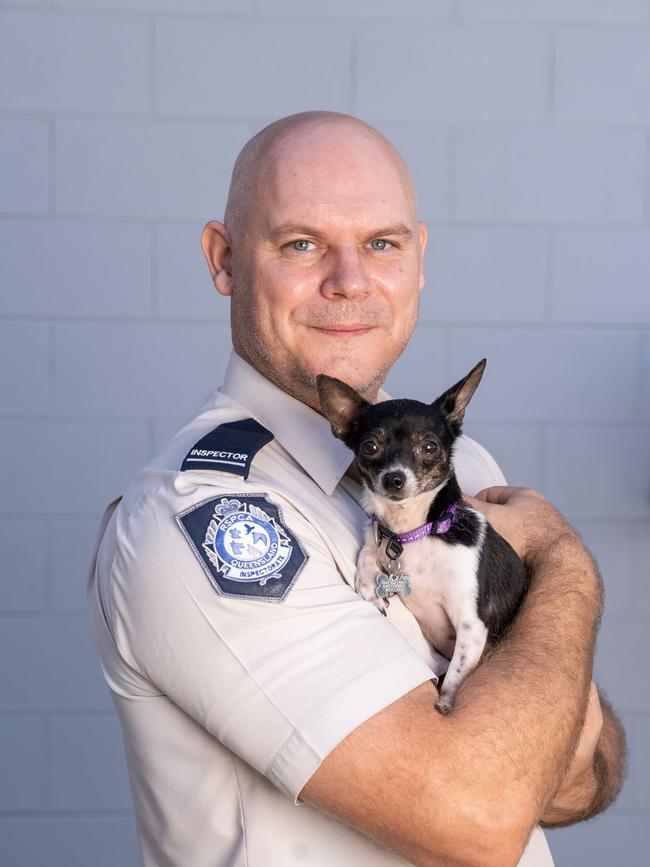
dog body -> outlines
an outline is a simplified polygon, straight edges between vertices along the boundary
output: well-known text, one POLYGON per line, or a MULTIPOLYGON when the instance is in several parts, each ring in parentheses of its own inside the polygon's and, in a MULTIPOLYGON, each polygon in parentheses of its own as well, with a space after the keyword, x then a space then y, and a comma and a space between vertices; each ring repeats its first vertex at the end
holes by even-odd
MULTIPOLYGON (((401 595, 402 600, 417 620, 425 637, 434 648, 450 660, 463 623, 463 642, 458 642, 458 651, 465 653, 464 663, 472 668, 470 657, 466 653, 470 633, 483 648, 485 641, 484 629, 479 620, 476 601, 478 597, 478 574, 486 521, 480 514, 472 511, 472 521, 469 508, 463 524, 471 526, 472 544, 458 544, 438 535, 429 535, 405 544, 399 557, 400 569, 410 577, 410 593, 401 595)), ((367 513, 376 515, 382 525, 399 535, 429 522, 430 503, 420 502, 416 508, 409 508, 408 501, 401 507, 374 494, 366 488, 364 492, 365 508, 367 513)), ((389 560, 377 545, 375 526, 372 522, 366 530, 365 543, 358 558, 355 588, 359 594, 382 610, 388 602, 377 595, 376 580, 379 560, 389 569, 389 560)), ((453 660, 446 677, 450 677, 454 665, 453 660)))
POLYGON ((390 595, 397 593, 416 619, 427 641, 450 660, 436 707, 442 714, 451 710, 458 687, 466 675, 477 665, 487 644, 498 642, 512 620, 529 584, 528 574, 515 552, 478 511, 465 504, 452 465, 453 444, 460 432, 464 411, 483 373, 484 361, 431 405, 409 400, 397 400, 371 405, 344 383, 325 376, 318 377, 321 406, 335 433, 354 451, 358 470, 364 484, 364 507, 371 518, 357 564, 355 589, 384 613, 390 595))

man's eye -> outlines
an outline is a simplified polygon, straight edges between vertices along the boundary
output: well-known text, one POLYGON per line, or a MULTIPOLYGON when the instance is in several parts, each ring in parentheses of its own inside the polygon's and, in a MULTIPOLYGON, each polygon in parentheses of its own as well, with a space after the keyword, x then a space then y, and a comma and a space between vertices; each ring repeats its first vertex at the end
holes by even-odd
POLYGON ((393 246, 391 242, 386 239, 374 239, 371 243, 372 249, 382 251, 386 249, 390 246, 393 246))
POLYGON ((303 239, 298 239, 290 243, 291 248, 298 251, 308 251, 308 245, 312 244, 314 247, 313 242, 303 239))

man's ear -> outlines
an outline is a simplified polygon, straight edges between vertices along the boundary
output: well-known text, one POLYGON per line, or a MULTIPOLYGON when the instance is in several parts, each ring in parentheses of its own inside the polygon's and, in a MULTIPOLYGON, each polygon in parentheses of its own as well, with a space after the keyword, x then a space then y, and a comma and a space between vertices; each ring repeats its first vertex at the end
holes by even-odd
POLYGON ((446 415, 454 431, 458 434, 462 425, 465 409, 479 384, 486 365, 486 359, 482 359, 466 376, 445 392, 433 402, 432 406, 437 407, 446 415))
POLYGON ((419 279, 419 286, 420 292, 424 287, 425 283, 424 264, 424 257, 427 241, 427 227, 424 221, 419 220, 418 223, 420 232, 419 239, 420 244, 419 261, 419 270, 420 274, 419 279))
POLYGON ((335 378, 320 373, 316 378, 322 414, 330 421, 333 434, 337 437, 345 441, 355 419, 361 411, 362 411, 371 405, 347 384, 335 378))
POLYGON ((231 241, 227 230, 224 224, 215 220, 211 220, 205 226, 201 235, 201 245, 209 267, 215 287, 219 293, 226 297, 232 295, 232 271, 231 267, 232 253, 231 241))

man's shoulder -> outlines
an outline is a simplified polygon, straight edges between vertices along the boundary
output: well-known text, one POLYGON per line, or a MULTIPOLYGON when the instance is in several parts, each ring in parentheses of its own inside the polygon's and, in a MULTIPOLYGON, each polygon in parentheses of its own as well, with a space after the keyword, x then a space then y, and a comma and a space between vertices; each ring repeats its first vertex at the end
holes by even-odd
POLYGON ((300 486, 295 478, 292 486, 285 478, 290 458, 274 445, 272 434, 251 418, 230 420, 176 437, 174 446, 140 472, 125 492, 115 517, 115 532, 108 541, 112 553, 105 561, 119 578, 123 593, 132 601, 135 597, 148 606, 153 595, 159 596, 163 581, 172 609, 174 594, 184 584, 193 592, 205 596, 203 584, 207 576, 218 596, 277 601, 285 596, 311 555, 321 559, 329 557, 317 532, 302 516, 300 486))
POLYGON ((149 462, 137 472, 123 494, 123 508, 130 513, 152 506, 164 508, 163 503, 172 508, 181 508, 191 500, 199 499, 213 490, 247 487, 257 480, 260 463, 266 466, 263 456, 273 445, 274 436, 242 407, 225 398, 203 411, 176 432, 149 462))
POLYGON ((211 508, 232 508, 236 502, 240 510, 269 512, 280 526, 283 512, 305 511, 307 506, 313 506, 315 484, 268 429, 237 405, 224 404, 201 414, 176 433, 152 461, 140 470, 124 493, 120 506, 119 521, 121 542, 137 539, 141 551, 148 543, 155 544, 171 540, 175 546, 179 540, 178 530, 211 508))
POLYGON ((506 484, 505 476, 493 456, 477 441, 463 433, 455 442, 453 462, 455 471, 462 491, 472 496, 484 488, 506 484))

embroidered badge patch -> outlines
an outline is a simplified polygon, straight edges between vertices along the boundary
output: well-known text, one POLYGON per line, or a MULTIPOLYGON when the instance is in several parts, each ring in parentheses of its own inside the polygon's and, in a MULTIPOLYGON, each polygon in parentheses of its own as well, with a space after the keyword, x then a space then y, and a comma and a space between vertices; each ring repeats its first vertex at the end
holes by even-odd
POLYGON ((272 503, 266 495, 228 494, 224 496, 213 497, 178 514, 176 520, 216 590, 226 596, 282 602, 308 558, 299 541, 283 522, 280 507, 272 503))

